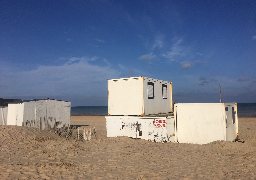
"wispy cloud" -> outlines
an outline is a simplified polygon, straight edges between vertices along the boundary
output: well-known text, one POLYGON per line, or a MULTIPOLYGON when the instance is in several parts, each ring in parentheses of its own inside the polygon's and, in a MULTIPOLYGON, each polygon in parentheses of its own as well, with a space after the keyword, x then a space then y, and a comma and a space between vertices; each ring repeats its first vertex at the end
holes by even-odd
MULTIPOLYGON (((94 61, 98 59, 99 57, 96 56, 89 58, 85 56, 83 57, 73 57, 69 58, 67 63, 70 64, 81 61, 85 62, 94 61)), ((61 58, 64 59, 66 58, 61 58)))
POLYGON ((184 50, 184 49, 181 45, 181 44, 183 41, 183 39, 182 38, 178 38, 178 40, 176 37, 176 41, 172 44, 170 51, 167 52, 163 54, 163 58, 164 57, 172 61, 176 61, 176 58, 179 56, 183 56, 185 55, 184 50))
POLYGON ((203 76, 202 76, 199 78, 200 84, 198 84, 203 86, 204 85, 208 85, 209 83, 213 83, 218 81, 214 79, 212 79, 208 80, 208 78, 203 76))
POLYGON ((180 70, 182 70, 187 69, 192 67, 196 64, 199 63, 203 63, 199 60, 194 60, 196 61, 185 61, 180 63, 180 70))
POLYGON ((102 43, 104 43, 107 42, 101 39, 95 39, 95 41, 102 43))
POLYGON ((144 61, 149 62, 153 60, 154 58, 155 60, 157 56, 155 55, 152 54, 154 53, 149 53, 151 54, 146 54, 139 57, 139 59, 144 61))
POLYGON ((180 65, 180 70, 182 70, 190 68, 194 66, 195 62, 188 62, 184 61, 186 62, 181 62, 180 65))
POLYGON ((108 61, 108 60, 104 58, 103 60, 108 66, 112 66, 111 65, 108 61))
POLYGON ((249 81, 249 78, 245 77, 241 77, 237 80, 240 81, 249 81))
POLYGON ((161 48, 159 49, 163 48, 164 44, 164 40, 165 36, 163 35, 158 35, 155 39, 153 44, 152 47, 153 51, 155 48, 161 48))
POLYGON ((253 35, 252 40, 256 40, 256 36, 254 36, 253 35))

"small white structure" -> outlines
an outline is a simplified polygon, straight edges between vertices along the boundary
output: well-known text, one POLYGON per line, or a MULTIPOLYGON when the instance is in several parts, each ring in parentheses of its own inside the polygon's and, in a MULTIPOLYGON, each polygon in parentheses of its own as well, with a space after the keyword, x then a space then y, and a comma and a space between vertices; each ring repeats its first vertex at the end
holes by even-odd
POLYGON ((128 78, 114 79, 108 80, 108 115, 135 115, 144 116, 152 114, 166 113, 173 112, 173 108, 172 103, 173 105, 172 92, 172 83, 170 82, 149 78, 143 76, 139 77, 134 77, 128 78))
POLYGON ((207 144, 207 143, 219 140, 229 141, 233 141, 237 138, 238 134, 238 126, 237 107, 237 103, 178 103, 174 105, 174 114, 176 125, 176 141, 180 143, 207 144))
POLYGON ((40 99, 38 100, 32 100, 20 102, 16 102, 8 103, 8 115, 6 125, 10 125, 25 126, 34 127, 38 128, 43 129, 62 128, 60 127, 66 126, 66 127, 70 125, 70 120, 71 104, 70 102, 48 99, 40 99))
POLYGON ((7 125, 13 125, 22 126, 23 121, 24 105, 22 102, 18 102, 16 103, 8 103, 8 110, 7 125))
POLYGON ((48 99, 41 99, 43 100, 38 100, 24 101, 24 114, 23 125, 26 126, 34 127, 42 129, 60 128, 64 126, 66 127, 70 125, 70 119, 71 103, 69 102, 56 100, 48 99))

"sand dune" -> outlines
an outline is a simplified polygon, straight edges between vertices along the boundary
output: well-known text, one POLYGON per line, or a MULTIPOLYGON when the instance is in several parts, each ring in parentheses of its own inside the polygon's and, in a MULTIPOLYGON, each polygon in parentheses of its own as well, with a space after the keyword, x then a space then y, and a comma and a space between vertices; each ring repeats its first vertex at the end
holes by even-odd
POLYGON ((203 145, 165 143, 156 143, 138 139, 133 139, 125 137, 110 138, 106 138, 106 128, 104 116, 72 116, 71 121, 71 125, 85 125, 89 127, 96 127, 97 134, 97 138, 90 141, 84 141, 66 140, 50 132, 27 127, 5 126, 0 126, 0 175, 1 179, 255 179, 256 175, 255 171, 256 167, 256 137, 255 133, 256 125, 256 118, 239 118, 239 128, 240 140, 245 142, 215 142, 203 145))

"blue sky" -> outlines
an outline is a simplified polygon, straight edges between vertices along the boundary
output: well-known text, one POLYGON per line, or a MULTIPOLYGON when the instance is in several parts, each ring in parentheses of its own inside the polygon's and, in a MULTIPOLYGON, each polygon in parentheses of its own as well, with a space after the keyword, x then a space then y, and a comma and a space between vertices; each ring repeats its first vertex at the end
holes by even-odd
POLYGON ((0 0, 0 98, 20 98, 25 100, 39 98, 50 98, 71 101, 72 106, 93 105, 107 105, 107 79, 139 76, 143 76, 173 82, 173 96, 174 102, 219 102, 219 84, 221 82, 223 102, 256 102, 256 0, 196 1, 171 0, 165 1, 136 0, 118 1, 104 0, 70 1, 44 0, 40 1, 30 0, 0 0))

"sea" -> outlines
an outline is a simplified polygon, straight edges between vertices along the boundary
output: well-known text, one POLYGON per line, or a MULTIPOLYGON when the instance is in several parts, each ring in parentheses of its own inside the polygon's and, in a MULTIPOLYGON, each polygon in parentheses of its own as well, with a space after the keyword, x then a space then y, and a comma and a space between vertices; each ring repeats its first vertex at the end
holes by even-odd
MULTIPOLYGON (((78 106, 76 107, 71 107, 71 115, 74 116, 107 116, 108 114, 108 106, 78 106)), ((237 107, 238 109, 238 116, 241 117, 256 117, 256 103, 238 103, 237 107)))

